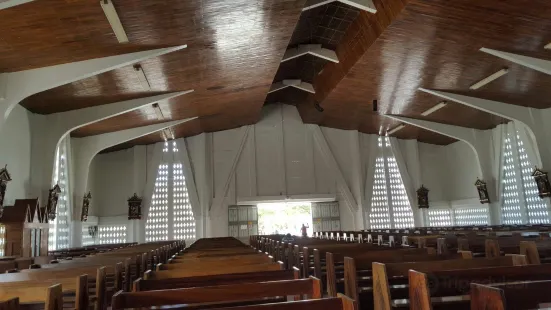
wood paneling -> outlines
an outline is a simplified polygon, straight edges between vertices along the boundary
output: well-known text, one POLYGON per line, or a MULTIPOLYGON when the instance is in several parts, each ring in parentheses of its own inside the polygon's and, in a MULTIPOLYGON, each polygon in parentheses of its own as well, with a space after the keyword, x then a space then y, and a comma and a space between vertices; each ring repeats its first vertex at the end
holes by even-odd
MULTIPOLYGON (((306 0, 212 0, 158 1, 118 0, 115 5, 130 39, 130 44, 118 44, 98 3, 94 1, 42 0, 0 11, 0 72, 9 72, 159 47, 188 44, 188 49, 145 61, 141 65, 151 84, 151 90, 143 90, 131 66, 122 68, 50 90, 25 99, 21 104, 33 112, 45 114, 104 104, 171 91, 195 89, 193 93, 159 104, 168 120, 197 116, 201 118, 175 128, 177 135, 183 136, 238 127, 258 121, 263 103, 282 102, 297 105, 304 122, 345 129, 355 129, 368 133, 382 133, 398 124, 381 114, 395 114, 479 129, 489 129, 507 120, 454 103, 424 118, 419 114, 440 102, 439 98, 419 92, 418 87, 439 89, 536 108, 551 108, 551 76, 516 65, 479 51, 482 46, 551 60, 551 52, 542 48, 551 41, 551 2, 544 0, 374 0, 378 14, 362 12, 341 3, 333 3, 300 13, 306 0), (286 48, 306 43, 316 43, 335 48, 341 61, 337 64, 315 60, 308 56, 279 64, 286 48), (296 78, 314 82, 315 95, 289 89, 266 95, 273 80, 296 78), (510 67, 508 74, 476 91, 468 90, 469 86, 504 67, 510 67), (379 111, 373 112, 372 99, 378 99, 379 111), (320 112, 313 107, 316 100, 326 111, 320 112)), ((72 134, 80 137, 159 122, 152 108, 148 107, 81 128, 72 134)), ((423 142, 446 144, 455 140, 410 126, 395 133, 397 137, 418 139, 423 142)), ((159 133, 126 143, 151 143, 160 140, 159 133)))
MULTIPOLYGON (((117 43, 98 2, 90 1, 67 2, 60 0, 43 0, 0 12, 0 29, 7 29, 10 36, 2 38, 0 50, 10 50, 0 56, 0 68, 6 72, 97 57, 124 52, 156 47, 188 44, 188 49, 144 61, 140 63, 151 85, 151 90, 143 89, 131 66, 115 70, 37 94, 24 100, 21 104, 33 112, 45 114, 104 104, 170 91, 194 89, 194 93, 182 96, 160 105, 172 120, 196 116, 212 116, 199 122, 202 131, 220 130, 227 126, 238 126, 256 120, 281 59, 291 37, 305 0, 224 1, 220 0, 157 1, 119 0, 115 4, 131 43, 126 45, 117 43)), ((73 135, 84 136, 145 125, 158 122, 152 109, 148 107, 79 129, 73 135)))
MULTIPOLYGON (((542 47, 551 40, 551 21, 546 17, 551 11, 551 3, 547 1, 534 1, 516 0, 504 2, 496 0, 485 1, 467 0, 410 0, 403 11, 344 77, 321 104, 326 110, 320 114, 308 103, 299 107, 303 118, 309 122, 329 125, 333 127, 355 129, 370 133, 381 132, 398 124, 378 114, 396 114, 422 118, 421 113, 441 101, 439 98, 418 92, 418 87, 442 89, 520 105, 542 108, 551 107, 551 77, 478 51, 482 47, 486 47, 525 54, 551 60, 551 53, 542 47), (510 67, 510 73, 476 91, 468 91, 469 86, 504 67, 510 67), (372 112, 371 102, 374 98, 379 100, 379 113, 372 112)), ((424 119, 480 129, 489 129, 508 120, 454 103, 424 119)), ((399 137, 419 137, 420 130, 410 125, 395 134, 399 137)), ((446 140, 438 141, 430 134, 423 133, 423 137, 429 142, 440 144, 446 140)))

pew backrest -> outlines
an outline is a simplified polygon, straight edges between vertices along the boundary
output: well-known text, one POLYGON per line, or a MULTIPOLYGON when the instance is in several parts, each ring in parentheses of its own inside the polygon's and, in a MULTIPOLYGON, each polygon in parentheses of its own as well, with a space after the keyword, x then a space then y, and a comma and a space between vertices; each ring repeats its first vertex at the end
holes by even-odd
POLYGON ((283 296, 308 295, 310 299, 319 299, 322 297, 321 288, 321 281, 316 278, 312 277, 307 279, 275 281, 271 282, 262 282, 215 286, 186 288, 180 289, 163 290, 132 292, 125 292, 119 291, 112 297, 112 310, 131 308, 163 306, 182 304, 229 302, 283 296))

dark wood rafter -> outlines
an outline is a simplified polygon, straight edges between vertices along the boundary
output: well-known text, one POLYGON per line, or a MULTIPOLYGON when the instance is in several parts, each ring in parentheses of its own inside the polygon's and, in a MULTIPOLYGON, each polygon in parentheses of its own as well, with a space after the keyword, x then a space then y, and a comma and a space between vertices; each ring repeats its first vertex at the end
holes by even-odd
MULTIPOLYGON (((304 122, 330 127, 382 134, 400 124, 380 115, 394 114, 478 129, 490 129, 508 120, 454 103, 423 118, 421 113, 439 103, 440 98, 416 91, 420 87, 438 89, 535 108, 551 108, 551 76, 509 62, 478 51, 482 46, 550 60, 551 54, 542 47, 551 41, 550 2, 545 0, 417 0, 373 0, 378 12, 374 14, 359 10, 339 2, 334 2, 302 12, 303 6, 318 0, 245 0, 173 1, 169 3, 117 0, 115 5, 130 40, 129 44, 119 44, 97 2, 52 0, 40 0, 0 11, 0 29, 4 30, 0 42, 0 72, 11 72, 155 48, 187 44, 189 48, 139 63, 151 84, 151 90, 143 89, 131 65, 27 97, 21 104, 34 113, 46 114, 77 109, 174 91, 192 89, 196 92, 158 104, 166 120, 159 120, 151 106, 80 128, 71 134, 76 138, 156 123, 170 119, 199 118, 174 128, 176 138, 239 127, 258 122, 263 104, 281 102, 296 105, 304 122), (340 63, 329 62, 307 55, 282 63, 281 59, 287 49, 303 44, 318 44, 336 51, 340 63), (284 79, 299 79, 313 84, 316 95, 289 88, 267 95, 272 83, 284 79), (508 74, 477 90, 470 90, 468 86, 505 67, 509 69, 508 74), (313 105, 319 102, 325 112, 319 112, 313 105), (372 102, 378 100, 378 112, 373 111, 372 102)), ((407 125, 392 136, 445 145, 457 140, 407 125)), ((161 141, 163 137, 156 133, 115 146, 112 150, 161 141)))
MULTIPOLYGON (((15 71, 154 48, 187 44, 188 49, 140 62, 152 88, 144 91, 131 65, 37 94, 25 99, 21 104, 32 112, 46 114, 105 104, 167 92, 194 89, 194 93, 159 104, 167 119, 180 119, 199 116, 191 125, 186 124, 174 129, 183 136, 233 128, 257 122, 267 93, 306 0, 276 1, 272 0, 200 1, 145 2, 136 0, 121 0, 114 3, 130 41, 127 45, 118 43, 98 2, 69 2, 58 0, 43 0, 0 11, 0 27, 6 33, 0 40, 0 52, 5 51, 0 58, 0 72, 15 71)), ((160 122, 151 106, 140 109, 78 129, 72 135, 80 137, 152 124, 160 122)), ((162 140, 158 133, 156 141, 162 140)))

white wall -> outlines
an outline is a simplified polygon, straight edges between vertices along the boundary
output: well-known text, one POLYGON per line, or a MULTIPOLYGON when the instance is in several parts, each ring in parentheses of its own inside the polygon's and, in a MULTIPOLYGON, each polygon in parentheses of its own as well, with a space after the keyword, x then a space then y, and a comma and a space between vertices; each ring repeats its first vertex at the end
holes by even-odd
POLYGON ((429 191, 429 201, 448 201, 448 194, 446 190, 449 186, 446 178, 445 177, 448 171, 447 168, 448 162, 446 150, 447 146, 442 146, 423 143, 419 143, 419 157, 421 169, 422 183, 429 191))
MULTIPOLYGON (((257 124, 219 132, 202 134, 184 139, 189 156, 200 202, 206 221, 204 231, 207 236, 227 236, 228 205, 245 204, 249 201, 270 200, 284 200, 288 198, 320 198, 335 197, 340 203, 342 229, 362 229, 361 210, 369 206, 370 185, 366 185, 369 148, 374 146, 366 142, 370 136, 356 132, 321 127, 321 133, 356 205, 347 204, 343 192, 339 190, 338 181, 314 135, 311 125, 303 124, 295 107, 288 105, 268 105, 262 109, 262 118, 257 124), (353 209, 359 207, 360 212, 353 209)), ((430 189, 430 200, 438 204, 454 205, 477 196, 473 185, 477 175, 476 159, 471 148, 462 141, 446 146, 441 146, 419 143, 419 162, 423 184, 430 189)), ((146 180, 154 176, 144 176, 152 158, 152 147, 142 147, 96 156, 91 167, 94 181, 89 183, 94 190, 94 208, 100 218, 111 217, 126 214, 126 199, 138 188, 145 186, 146 180)))
POLYGON ((31 140, 30 121, 31 113, 18 104, 13 110, 10 115, 0 134, 0 165, 2 169, 6 165, 11 176, 12 181, 8 183, 4 205, 12 205, 16 199, 30 198, 30 187, 31 147, 31 140))
POLYGON ((476 199, 478 195, 474 184, 479 174, 478 165, 478 161, 472 148, 464 142, 459 141, 446 146, 442 146, 423 143, 419 143, 420 162, 422 174, 422 181, 425 187, 429 189, 429 200, 439 205, 447 204, 448 205, 462 204, 464 200, 476 199))
POLYGON ((475 183, 479 174, 477 158, 472 148, 463 142, 459 141, 445 147, 447 155, 447 165, 445 166, 447 171, 444 175, 448 183, 448 200, 453 201, 473 198, 477 198, 478 194, 476 190, 475 183))
MULTIPOLYGON (((336 180, 314 140, 308 125, 303 124, 295 107, 287 105, 269 105, 262 110, 263 117, 256 125, 185 138, 200 202, 203 208, 205 216, 209 216, 208 227, 208 234, 212 236, 224 236, 228 235, 227 220, 227 206, 251 200, 297 198, 325 199, 332 197, 341 200, 341 215, 343 228, 357 228, 358 213, 351 212, 350 208, 355 206, 346 205, 338 189, 336 180), (213 197, 219 196, 220 192, 225 197, 219 205, 213 197), (223 193, 227 183, 227 192, 223 193)), ((132 193, 131 182, 138 170, 136 162, 142 160, 142 167, 148 164, 152 157, 142 158, 136 154, 134 149, 98 155, 94 158, 91 167, 93 179, 89 188, 94 190, 93 209, 100 218, 119 215, 126 212, 126 199, 132 193)), ((363 166, 360 162, 358 132, 324 128, 321 130, 349 187, 360 205, 363 200, 363 183, 365 178, 361 171, 363 166), (355 149, 357 154, 351 155, 355 149)))
POLYGON ((128 213, 127 199, 133 194, 134 166, 133 168, 134 159, 133 148, 121 151, 97 155, 94 159, 91 169, 95 169, 93 182, 94 192, 92 192, 92 209, 95 210, 100 217, 106 217, 124 215, 128 213))

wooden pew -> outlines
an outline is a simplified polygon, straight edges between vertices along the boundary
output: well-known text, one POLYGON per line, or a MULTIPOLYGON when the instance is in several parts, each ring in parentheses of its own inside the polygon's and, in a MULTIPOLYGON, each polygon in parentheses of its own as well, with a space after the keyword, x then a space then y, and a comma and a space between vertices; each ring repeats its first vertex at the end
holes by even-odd
POLYGON ((373 281, 373 291, 374 305, 376 310, 386 310, 397 307, 403 307, 408 305, 406 298, 408 298, 408 285, 403 286, 401 281, 397 287, 391 287, 390 282, 396 283, 396 280, 405 280, 408 284, 408 273, 410 269, 422 272, 434 272, 448 270, 459 270, 492 267, 507 267, 521 265, 526 265, 526 260, 525 256, 519 255, 512 255, 491 259, 482 258, 474 259, 457 259, 437 261, 419 262, 391 263, 385 264, 376 262, 372 263, 373 281))
POLYGON ((196 287, 218 285, 224 285, 257 282, 261 282, 299 279, 299 270, 295 268, 294 270, 286 270, 264 271, 230 274, 220 274, 207 276, 203 276, 179 278, 164 279, 158 280, 150 280, 138 279, 134 282, 133 291, 143 291, 182 288, 196 287))
POLYGON ((470 289, 470 305, 472 310, 504 310, 508 309, 521 310, 548 308, 551 301, 551 281, 524 281, 520 282, 489 285, 485 285, 472 283, 470 289))
POLYGON ((276 303, 255 305, 232 307, 234 306, 229 307, 217 308, 219 310, 225 309, 226 310, 316 310, 320 309, 327 310, 355 310, 356 306, 355 301, 341 294, 338 298, 330 298, 307 300, 276 303))
MULTIPOLYGON (((421 272, 413 270, 409 270, 409 276, 411 309, 417 310, 426 309, 426 305, 439 306, 448 308, 451 301, 455 304, 462 301, 463 305, 468 305, 469 297, 468 295, 471 282, 492 285, 492 283, 512 283, 511 286, 517 286, 519 281, 546 280, 551 280, 551 264, 546 264, 542 265, 531 265, 507 267, 492 267, 461 270, 449 270, 426 272, 421 272), (429 288, 429 278, 432 283, 438 283, 429 288)), ((530 292, 526 291, 525 294, 529 296, 530 292)))
POLYGON ((392 250, 394 249, 387 247, 381 247, 369 244, 360 244, 346 243, 344 244, 327 244, 308 247, 304 247, 302 251, 304 256, 303 265, 303 273, 306 277, 312 274, 318 278, 322 278, 322 271, 327 252, 338 253, 346 251, 349 253, 354 252, 381 251, 392 250), (311 259, 306 259, 307 256, 311 259))
MULTIPOLYGON (((57 283, 62 285, 64 294, 71 299, 74 298, 76 306, 80 309, 86 309, 88 304, 93 304, 96 309, 103 309, 107 308, 107 302, 114 292, 115 285, 108 285, 106 277, 106 267, 96 268, 72 270, 64 270, 60 272, 46 272, 16 273, 4 274, 0 275, 0 290, 9 290, 13 288, 21 288, 37 286, 41 287, 50 286, 57 283)), ((22 303, 27 301, 21 299, 22 303)))
POLYGON ((55 285, 47 286, 38 286, 16 287, 9 289, 4 289, 0 290, 0 300, 4 300, 18 298, 20 303, 44 303, 44 310, 63 310, 63 299, 62 301, 63 293, 60 283, 55 285))
POLYGON ((218 265, 223 264, 225 265, 237 263, 244 265, 248 264, 252 264, 269 263, 273 262, 273 258, 264 254, 256 254, 251 255, 244 255, 222 256, 214 256, 195 258, 182 258, 177 260, 175 259, 169 260, 169 263, 167 264, 158 265, 157 270, 169 270, 183 268, 194 265, 201 264, 218 265))
POLYGON ((4 300, 0 300, 0 310, 19 310, 20 308, 19 302, 19 298, 16 297, 14 298, 4 300))
POLYGON ((196 265, 189 268, 183 269, 152 271, 150 270, 144 273, 144 279, 148 280, 155 279, 159 279, 182 278, 187 277, 208 275, 223 274, 229 274, 251 272, 281 270, 285 268, 280 261, 279 263, 272 263, 248 265, 239 265, 235 266, 229 265, 220 265, 215 268, 211 266, 207 268, 203 265, 196 265))
MULTIPOLYGON (((401 249, 372 251, 352 251, 342 250, 338 253, 326 252, 326 264, 327 292, 331 297, 335 297, 338 291, 345 292, 346 287, 347 269, 345 262, 345 257, 351 257, 357 260, 361 261, 360 265, 365 266, 369 266, 369 268, 354 268, 358 278, 371 277, 371 263, 375 261, 384 262, 421 261, 435 259, 445 259, 437 256, 428 249, 418 249, 420 248, 405 249, 401 249), (338 290, 338 284, 342 284, 343 290, 338 290)), ((355 266, 348 263, 348 268, 355 266)))
MULTIPOLYGON (((0 286, 0 296, 7 297, 11 296, 18 297, 22 303, 33 303, 38 301, 33 299, 37 297, 34 294, 38 291, 45 290, 54 285, 61 285, 63 296, 62 300, 64 308, 68 307, 79 310, 87 310, 89 306, 96 298, 90 298, 87 277, 87 275, 82 275, 74 279, 65 278, 63 279, 57 279, 53 278, 48 280, 28 282, 22 282, 2 283, 0 286)), ((94 307, 98 307, 97 303, 94 307)))
POLYGON ((308 279, 290 280, 267 282, 248 283, 228 285, 186 288, 180 289, 148 291, 132 292, 124 292, 120 291, 113 296, 112 307, 113 310, 132 308, 165 306, 182 304, 191 305, 189 304, 216 303, 222 306, 226 303, 232 303, 284 296, 288 296, 307 295, 309 299, 318 299, 322 298, 320 280, 312 277, 308 279))
MULTIPOLYGON (((415 262, 436 262, 444 260, 457 259, 463 258, 460 254, 437 255, 432 251, 428 252, 427 249, 423 249, 407 250, 404 249, 388 252, 388 255, 370 255, 370 253, 353 257, 343 257, 339 255, 338 259, 343 260, 344 274, 335 273, 334 279, 329 278, 333 271, 328 269, 328 292, 330 296, 334 296, 338 292, 343 292, 349 296, 355 298, 360 305, 370 305, 374 303, 373 290, 373 273, 372 266, 374 262, 394 263, 415 262), (419 250, 425 251, 425 253, 419 252, 419 250)), ((400 289, 403 285, 407 283, 406 279, 392 279, 391 284, 391 288, 400 289)))

